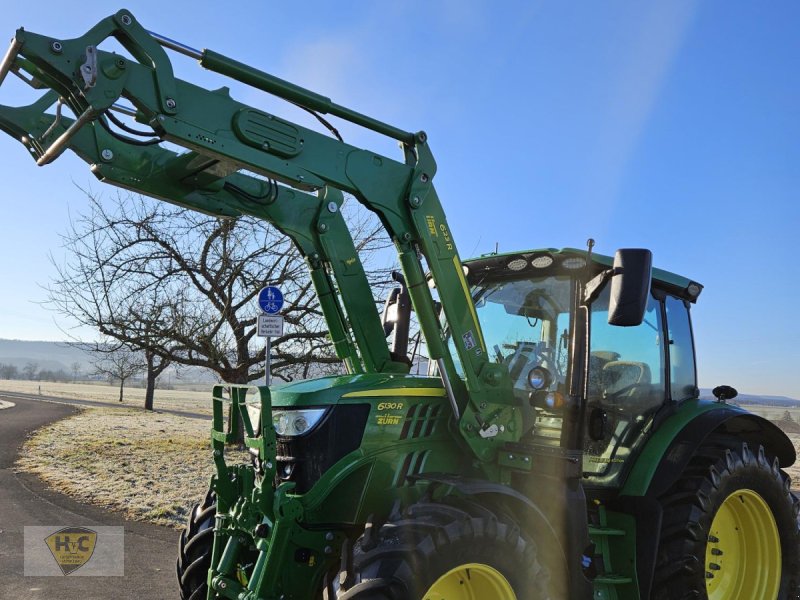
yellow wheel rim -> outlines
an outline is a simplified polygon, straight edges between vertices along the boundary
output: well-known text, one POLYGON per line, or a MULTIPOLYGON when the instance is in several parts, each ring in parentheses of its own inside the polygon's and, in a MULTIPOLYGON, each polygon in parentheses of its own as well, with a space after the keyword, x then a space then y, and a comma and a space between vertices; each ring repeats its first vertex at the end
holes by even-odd
POLYGON ((708 600, 727 600, 750 599, 775 600, 779 591, 782 559, 780 537, 775 519, 769 506, 759 494, 751 490, 741 489, 728 496, 719 508, 712 523, 705 556, 705 571, 708 600))
POLYGON ((424 596, 424 600, 518 600, 509 582, 499 571, 485 564, 470 563, 456 567, 440 577, 429 589, 424 596))

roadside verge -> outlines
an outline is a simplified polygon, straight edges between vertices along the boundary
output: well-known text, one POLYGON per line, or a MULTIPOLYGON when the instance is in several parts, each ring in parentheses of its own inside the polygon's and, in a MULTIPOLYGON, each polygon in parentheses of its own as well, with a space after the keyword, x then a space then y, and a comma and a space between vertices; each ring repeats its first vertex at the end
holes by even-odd
POLYGON ((181 528, 193 503, 203 497, 213 471, 213 465, 210 446, 209 422, 172 414, 147 413, 140 410, 112 408, 89 408, 36 431, 24 444, 15 466, 17 470, 35 474, 54 490, 71 496, 78 501, 122 512, 126 518, 181 528))

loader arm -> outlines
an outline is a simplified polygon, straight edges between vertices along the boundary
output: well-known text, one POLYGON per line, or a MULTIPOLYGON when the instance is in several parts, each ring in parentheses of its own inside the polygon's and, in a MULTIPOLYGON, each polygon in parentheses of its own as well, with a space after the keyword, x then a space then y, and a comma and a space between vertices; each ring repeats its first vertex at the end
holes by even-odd
POLYGON ((40 165, 49 164, 68 148, 77 153, 104 182, 219 216, 250 214, 265 219, 290 236, 307 259, 338 354, 352 370, 395 372, 401 369, 389 357, 379 319, 351 238, 338 209, 345 191, 378 216, 394 243, 429 354, 437 363, 462 435, 476 456, 485 460, 495 456, 500 442, 516 442, 522 433, 520 412, 515 405, 506 368, 490 361, 453 237, 433 184, 436 166, 424 132, 409 133, 336 104, 331 100, 209 50, 199 51, 147 31, 124 9, 100 22, 82 37, 64 41, 18 29, 0 68, 0 84, 10 71, 51 92, 30 107, 0 109, 0 128, 21 141, 40 165), (225 87, 213 92, 175 78, 164 46, 192 56, 204 67, 314 111, 332 114, 402 142, 404 162, 367 151, 233 100, 225 87), (129 114, 155 131, 154 142, 167 141, 189 150, 179 155, 155 143, 135 143, 111 132, 105 117, 122 97, 135 107, 129 114), (420 258, 424 259, 440 297, 446 322, 463 370, 463 380, 456 371, 420 258), (136 60, 97 49, 108 37, 115 37, 136 60), (75 120, 44 113, 57 99, 75 115, 75 120), (324 265, 328 264, 350 321, 345 320, 324 265), (267 178, 267 182, 245 174, 242 169, 267 178), (268 184, 275 179, 285 186, 268 184), (365 297, 372 306, 365 310, 365 297))
MULTIPOLYGON (((338 357, 344 361, 350 373, 408 370, 402 363, 391 363, 378 314, 370 297, 371 291, 349 231, 339 210, 344 199, 340 191, 326 187, 318 197, 237 172, 224 176, 212 173, 213 162, 193 152, 180 155, 156 145, 140 146, 119 143, 111 134, 96 122, 90 122, 69 140, 68 148, 93 167, 92 171, 101 181, 167 201, 174 204, 209 214, 230 217, 249 215, 270 221, 292 240, 307 263, 338 357), (351 322, 352 336, 329 274, 324 267, 326 263, 348 293, 343 296, 348 314, 359 314, 360 318, 351 322), (362 362, 351 337, 356 339, 364 353, 362 362)), ((34 143, 55 139, 73 125, 73 119, 43 113, 58 99, 52 90, 31 106, 15 108, 0 106, 0 128, 15 137, 27 136, 34 143)))

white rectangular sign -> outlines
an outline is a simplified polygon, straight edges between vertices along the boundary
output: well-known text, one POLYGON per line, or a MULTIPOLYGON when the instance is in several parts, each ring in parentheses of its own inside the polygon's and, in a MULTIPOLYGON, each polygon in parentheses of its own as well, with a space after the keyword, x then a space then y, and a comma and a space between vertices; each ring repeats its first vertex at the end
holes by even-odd
POLYGON ((282 315, 268 314, 258 314, 257 329, 257 337, 279 337, 283 335, 284 327, 284 319, 282 315))

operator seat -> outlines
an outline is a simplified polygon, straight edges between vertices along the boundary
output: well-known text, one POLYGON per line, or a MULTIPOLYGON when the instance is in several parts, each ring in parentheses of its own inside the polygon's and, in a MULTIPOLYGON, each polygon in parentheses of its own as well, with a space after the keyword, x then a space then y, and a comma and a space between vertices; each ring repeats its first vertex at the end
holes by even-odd
POLYGON ((650 386, 652 379, 649 365, 643 362, 614 360, 605 364, 602 369, 603 397, 625 404, 624 408, 636 410, 640 404, 649 402, 650 386))
POLYGON ((604 381, 604 367, 608 364, 619 360, 620 356, 618 352, 598 350, 590 352, 589 362, 588 385, 588 398, 591 400, 602 400, 604 397, 605 386, 604 381))

